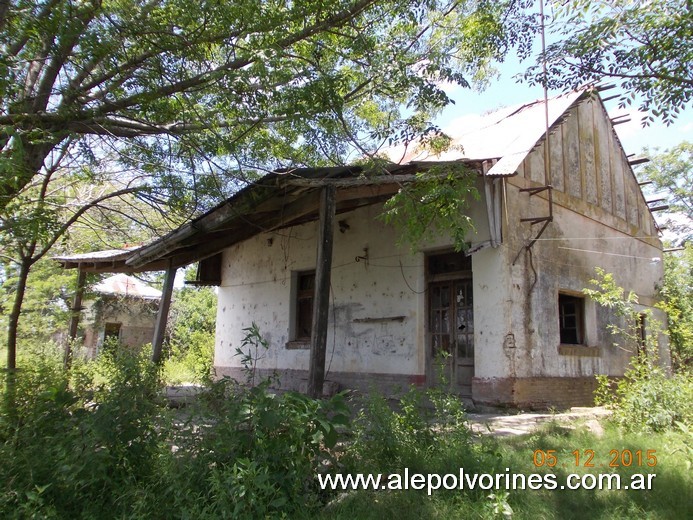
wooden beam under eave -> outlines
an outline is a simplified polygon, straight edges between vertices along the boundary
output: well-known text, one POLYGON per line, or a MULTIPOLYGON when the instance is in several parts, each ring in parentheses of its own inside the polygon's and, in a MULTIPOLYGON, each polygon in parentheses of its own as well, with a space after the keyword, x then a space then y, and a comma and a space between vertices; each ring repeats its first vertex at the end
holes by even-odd
POLYGON ((321 190, 320 207, 314 296, 310 355, 308 381, 308 395, 314 398, 322 397, 325 373, 326 346, 327 336, 332 258, 334 231, 334 225, 336 210, 335 186, 324 186, 321 190))
POLYGON ((63 364, 66 369, 71 366, 72 356, 72 346, 77 335, 82 309, 82 302, 84 290, 86 283, 86 273, 81 267, 78 271, 78 276, 77 285, 73 301, 68 331, 68 338, 65 344, 65 348, 63 364))
POLYGON ((164 285, 158 311, 157 316, 152 344, 152 362, 157 364, 160 363, 163 343, 171 301, 175 277, 177 269, 169 259, 169 264, 165 274, 164 285))
MULTIPOLYGON (((254 212, 224 223, 212 231, 200 232, 180 242, 177 250, 173 249, 165 256, 172 259, 175 266, 183 266, 213 255, 226 248, 261 233, 274 231, 313 221, 319 218, 321 190, 313 188, 294 199, 284 203, 281 208, 274 211, 254 212)), ((392 183, 377 185, 358 185, 347 188, 335 189, 336 213, 350 211, 360 207, 385 201, 399 190, 399 184, 392 183)))
POLYGON ((212 233, 201 233, 194 241, 184 244, 169 256, 177 266, 185 265, 213 255, 230 246, 264 232, 269 232, 286 226, 287 215, 291 215, 297 218, 313 213, 317 213, 319 204, 319 192, 313 192, 305 197, 293 202, 286 206, 285 210, 271 213, 264 213, 260 216, 248 216, 237 221, 233 226, 228 225, 222 230, 217 230, 212 233))
POLYGON ((382 175, 370 177, 356 178, 322 179, 293 178, 285 180, 285 185, 308 187, 319 187, 330 186, 342 188, 357 186, 374 186, 384 184, 389 184, 408 183, 417 180, 416 174, 402 174, 400 175, 382 175))

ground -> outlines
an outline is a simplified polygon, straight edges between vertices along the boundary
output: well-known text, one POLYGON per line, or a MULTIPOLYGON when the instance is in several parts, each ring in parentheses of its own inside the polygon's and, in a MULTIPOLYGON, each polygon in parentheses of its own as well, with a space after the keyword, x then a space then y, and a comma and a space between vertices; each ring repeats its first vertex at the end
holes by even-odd
POLYGON ((552 422, 556 422, 565 427, 573 427, 577 423, 581 423, 589 430, 599 436, 603 430, 599 421, 611 413, 603 407, 573 407, 569 411, 560 413, 519 413, 515 414, 501 413, 470 413, 468 416, 471 428, 475 433, 484 434, 489 434, 496 437, 504 437, 530 433, 542 425, 552 422))

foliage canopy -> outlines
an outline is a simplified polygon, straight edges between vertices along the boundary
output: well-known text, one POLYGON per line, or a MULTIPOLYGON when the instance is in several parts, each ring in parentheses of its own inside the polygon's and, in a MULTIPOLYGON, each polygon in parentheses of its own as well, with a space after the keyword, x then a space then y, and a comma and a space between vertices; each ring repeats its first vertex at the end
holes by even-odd
POLYGON ((12 0, 1 5, 0 20, 0 210, 55 158, 59 147, 69 142, 84 160, 99 160, 105 150, 116 150, 123 165, 158 176, 157 181, 179 191, 188 186, 226 191, 229 178, 246 178, 246 169, 343 162, 350 151, 348 143, 406 137, 426 131, 429 118, 416 117, 451 103, 439 84, 444 80, 464 85, 492 59, 502 58, 512 43, 528 51, 527 34, 533 30, 520 2, 424 0, 309 0, 296 2, 248 0, 221 2, 206 0, 12 0))
MULTIPOLYGON (((642 168, 639 177, 644 181, 652 181, 654 193, 666 195, 670 216, 666 223, 668 228, 678 235, 677 242, 685 242, 693 239, 693 143, 684 141, 675 146, 650 156, 651 161, 642 168)), ((649 156, 649 150, 645 149, 644 153, 649 156)))
MULTIPOLYGON (((551 30, 559 39, 548 46, 544 56, 547 63, 547 87, 561 89, 576 88, 586 84, 613 80, 621 87, 621 105, 629 105, 639 97, 641 111, 646 112, 642 124, 648 124, 659 118, 666 124, 672 123, 680 111, 690 105, 693 95, 693 9, 690 1, 678 0, 635 1, 629 0, 572 0, 567 2, 556 2, 551 30)), ((535 83, 541 83, 544 78, 541 65, 530 67, 525 76, 535 83)))

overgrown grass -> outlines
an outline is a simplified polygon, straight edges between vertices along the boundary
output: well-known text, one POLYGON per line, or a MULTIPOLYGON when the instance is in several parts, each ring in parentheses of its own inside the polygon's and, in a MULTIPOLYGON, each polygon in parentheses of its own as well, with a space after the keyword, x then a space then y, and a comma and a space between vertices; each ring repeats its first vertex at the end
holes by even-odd
MULTIPOLYGON (((607 424, 601 437, 582 427, 570 429, 554 424, 530 435, 508 439, 479 438, 470 432, 460 400, 439 391, 410 391, 397 404, 376 396, 354 405, 353 420, 348 425, 346 404, 341 396, 329 401, 317 401, 295 393, 273 395, 264 384, 247 390, 227 380, 209 384, 196 405, 174 413, 161 398, 161 373, 148 362, 145 354, 133 355, 114 348, 95 364, 76 361, 70 374, 62 370, 59 351, 47 347, 27 363, 24 359, 13 392, 14 408, 0 414, 0 518, 325 518, 372 519, 393 518, 517 518, 521 519, 606 518, 690 518, 689 501, 693 480, 690 469, 693 457, 689 425, 677 422, 663 432, 627 433, 616 423, 607 424), (358 473, 403 474, 406 467, 410 474, 477 474, 555 474, 559 487, 570 473, 617 473, 625 483, 633 473, 656 473, 652 490, 469 490, 401 491, 363 490, 346 493, 319 490, 317 474, 358 473), (610 467, 614 451, 629 450, 636 457, 633 465, 610 467), (557 457, 554 467, 535 466, 537 449, 557 457), (592 449, 594 467, 583 466, 592 449), (648 454, 657 456, 656 466, 648 467, 648 454), (576 466, 575 450, 581 459, 576 466)), ((640 392, 643 386, 631 385, 631 392, 640 392)))
POLYGON ((613 425, 608 425, 603 435, 599 436, 584 428, 569 430, 553 425, 526 437, 503 440, 499 445, 499 452, 512 471, 525 473, 553 471, 561 483, 570 474, 617 473, 625 484, 634 473, 655 473, 652 490, 579 490, 525 491, 511 492, 509 500, 517 518, 652 518, 670 519, 691 517, 690 492, 693 481, 690 471, 692 446, 690 437, 681 432, 671 431, 655 435, 631 433, 625 434, 613 425), (554 468, 536 468, 533 463, 535 450, 554 450, 558 463, 554 468), (627 450, 633 454, 634 461, 630 467, 624 466, 621 456, 627 450), (649 468, 646 454, 649 449, 657 459, 655 466, 649 468), (593 452, 592 467, 585 467, 588 458, 593 452), (642 453, 642 463, 638 462, 637 452, 642 453), (577 449, 579 457, 579 465, 575 465, 577 449), (610 467, 613 462, 619 466, 610 467))
POLYGON ((215 382, 195 407, 174 416, 161 399, 159 372, 145 357, 114 348, 95 363, 76 363, 68 374, 53 357, 39 357, 18 372, 8 400, 3 383, 3 409, 0 418, 0 518, 262 518, 310 516, 319 509, 324 501, 314 477, 331 455, 328 450, 337 440, 336 425, 346 422, 345 409, 340 397, 327 401, 317 401, 298 394, 272 395, 263 384, 248 391, 228 381, 215 382))
MULTIPOLYGON (((486 438, 475 443, 471 451, 461 454, 458 447, 445 449, 426 463, 415 468, 416 473, 458 473, 461 466, 467 472, 511 474, 554 473, 560 486, 570 474, 617 473, 625 484, 634 473, 656 473, 651 490, 535 490, 531 489, 503 491, 435 490, 429 497, 426 491, 362 491, 350 492, 324 510, 322 518, 352 519, 417 518, 447 519, 452 518, 502 518, 505 505, 506 516, 518 519, 551 519, 596 518, 622 519, 643 518, 658 519, 691 518, 690 494, 693 484, 690 468, 692 449, 690 435, 673 431, 657 434, 624 434, 614 426, 609 426, 601 437, 584 428, 568 429, 553 424, 545 427, 533 434, 519 437, 496 439, 486 438), (614 456, 611 450, 636 452, 643 451, 643 465, 608 467, 614 456), (555 468, 535 467, 534 450, 554 450, 558 463, 555 468), (655 467, 647 467, 646 450, 653 450, 658 462, 655 467), (586 462, 586 450, 593 450, 595 468, 581 466, 586 462), (575 465, 575 449, 580 453, 580 466, 575 465), (448 457, 450 465, 439 464, 448 457)), ((407 466, 395 468, 400 474, 407 466)))

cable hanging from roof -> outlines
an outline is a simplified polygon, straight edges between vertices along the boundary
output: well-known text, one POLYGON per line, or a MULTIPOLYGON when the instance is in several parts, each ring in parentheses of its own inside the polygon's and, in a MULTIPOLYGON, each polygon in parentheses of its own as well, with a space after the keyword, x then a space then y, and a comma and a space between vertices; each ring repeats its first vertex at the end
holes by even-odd
POLYGON ((523 250, 531 253, 531 248, 540 238, 549 225, 553 220, 553 197, 552 193, 553 187, 550 182, 551 171, 550 152, 549 115, 546 56, 545 58, 546 47, 544 13, 544 1, 540 0, 539 4, 541 47, 542 77, 544 108, 545 129, 544 136, 544 176, 545 186, 522 188, 518 191, 522 193, 527 193, 530 197, 546 191, 548 194, 548 216, 520 218, 521 222, 529 222, 531 226, 538 224, 543 224, 536 235, 527 245, 520 249, 511 265, 515 265, 523 250))

